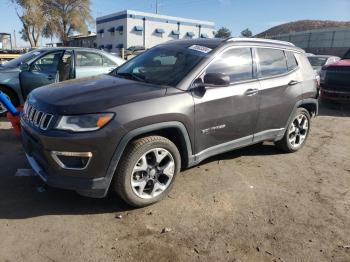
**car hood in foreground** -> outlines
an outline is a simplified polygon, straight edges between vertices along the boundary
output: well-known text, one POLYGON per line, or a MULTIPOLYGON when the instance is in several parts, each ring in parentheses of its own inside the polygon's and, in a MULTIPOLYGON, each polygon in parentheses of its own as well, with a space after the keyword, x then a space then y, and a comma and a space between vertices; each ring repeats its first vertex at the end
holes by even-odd
POLYGON ((161 86, 155 85, 129 80, 108 75, 99 76, 67 81, 42 87, 34 90, 29 97, 29 102, 35 106, 40 110, 55 114, 78 114, 99 112, 103 112, 113 107, 138 101, 161 97, 166 93, 166 88, 161 86))

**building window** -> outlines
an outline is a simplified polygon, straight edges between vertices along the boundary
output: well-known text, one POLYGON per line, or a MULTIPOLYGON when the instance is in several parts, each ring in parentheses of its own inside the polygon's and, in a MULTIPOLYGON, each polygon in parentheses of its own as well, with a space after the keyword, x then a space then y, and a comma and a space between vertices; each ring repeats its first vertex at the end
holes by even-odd
POLYGON ((100 29, 98 32, 98 35, 99 33, 102 39, 104 35, 104 29, 100 29))
POLYGON ((143 26, 136 26, 135 25, 134 30, 138 32, 143 32, 144 30, 143 26))
POLYGON ((124 29, 122 25, 120 27, 119 25, 116 29, 117 33, 118 31, 120 35, 122 35, 124 30, 122 29, 124 29))

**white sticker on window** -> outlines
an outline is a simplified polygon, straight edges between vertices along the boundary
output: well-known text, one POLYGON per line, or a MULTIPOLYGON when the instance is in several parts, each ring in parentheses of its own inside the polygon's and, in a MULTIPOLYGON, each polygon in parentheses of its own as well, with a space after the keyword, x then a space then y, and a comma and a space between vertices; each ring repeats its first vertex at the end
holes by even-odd
POLYGON ((212 49, 204 46, 197 45, 193 45, 189 47, 189 49, 197 51, 204 53, 210 53, 208 52, 212 51, 212 49))

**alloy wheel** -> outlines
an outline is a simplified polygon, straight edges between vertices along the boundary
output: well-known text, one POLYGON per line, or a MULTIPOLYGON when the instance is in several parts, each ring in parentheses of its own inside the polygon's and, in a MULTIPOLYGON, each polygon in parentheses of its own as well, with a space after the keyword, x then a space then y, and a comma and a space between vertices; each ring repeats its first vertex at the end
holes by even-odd
POLYGON ((171 153, 167 150, 163 148, 155 148, 150 150, 141 156, 141 157, 137 162, 133 169, 131 179, 131 184, 133 192, 139 197, 145 199, 151 199, 156 197, 163 193, 170 185, 174 175, 175 171, 175 162, 173 157, 171 153))
POLYGON ((309 121, 307 117, 303 114, 299 114, 299 115, 295 117, 289 128, 288 139, 291 146, 295 149, 301 147, 305 140, 307 136, 309 129, 309 121))

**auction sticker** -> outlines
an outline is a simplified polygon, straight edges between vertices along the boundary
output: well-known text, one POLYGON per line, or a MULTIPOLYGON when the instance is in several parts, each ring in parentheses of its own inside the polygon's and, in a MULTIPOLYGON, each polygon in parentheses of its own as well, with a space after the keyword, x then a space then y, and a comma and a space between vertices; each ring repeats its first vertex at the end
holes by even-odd
POLYGON ((204 53, 210 53, 208 52, 212 51, 212 49, 204 46, 197 45, 193 45, 187 48, 189 48, 189 49, 197 51, 204 53))

